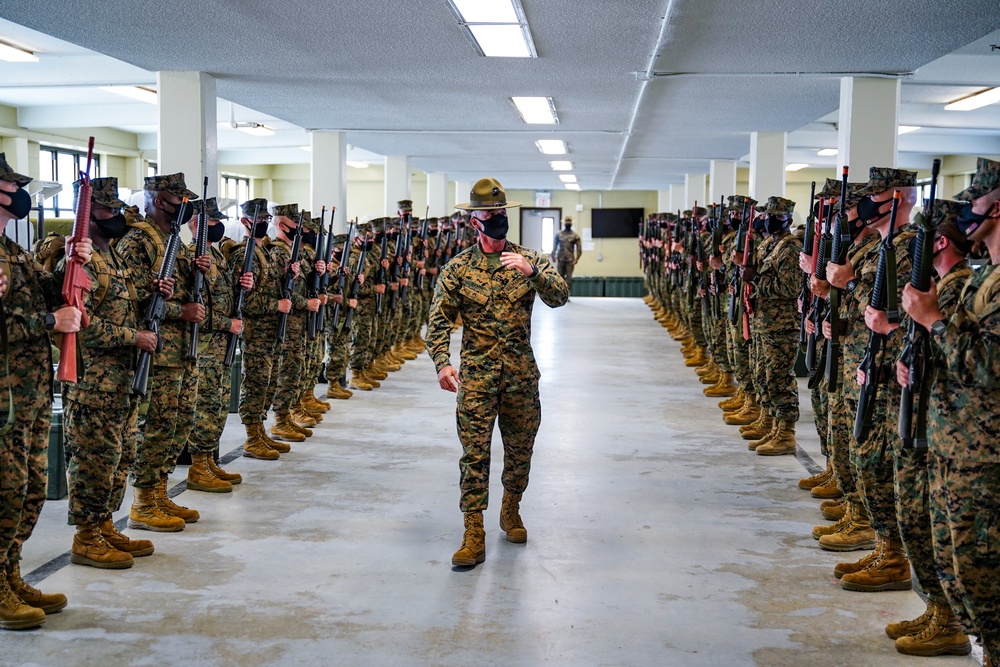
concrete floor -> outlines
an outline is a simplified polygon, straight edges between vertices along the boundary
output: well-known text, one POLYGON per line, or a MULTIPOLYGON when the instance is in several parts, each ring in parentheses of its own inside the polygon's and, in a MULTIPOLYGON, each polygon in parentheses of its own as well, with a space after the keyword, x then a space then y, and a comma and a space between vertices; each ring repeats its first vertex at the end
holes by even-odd
MULTIPOLYGON (((462 540, 453 395, 438 390, 432 365, 426 355, 391 376, 381 389, 337 403, 314 437, 274 463, 238 458, 226 467, 245 474, 245 483, 226 496, 185 491, 177 500, 202 512, 202 519, 179 534, 152 535, 158 552, 125 571, 107 571, 67 564, 72 529, 65 525, 65 501, 49 501, 35 536, 26 544, 23 570, 45 590, 66 592, 71 604, 36 631, 2 633, 1 665, 736 665, 883 666, 920 664, 926 660, 899 655, 883 632, 885 622, 918 616, 924 605, 914 592, 867 594, 842 591, 831 569, 844 556, 820 551, 808 531, 821 520, 815 500, 794 485, 812 461, 821 461, 805 393, 799 433, 804 456, 767 458, 751 455, 734 427, 724 426, 714 400, 707 399, 673 343, 639 299, 577 298, 555 312, 538 303, 533 338, 542 373, 543 424, 537 442, 532 480, 521 509, 530 535, 527 545, 508 544, 498 526, 500 457, 494 464, 494 502, 487 513, 487 562, 472 571, 453 571, 449 559, 462 540)), ((222 451, 238 448, 243 433, 231 415, 222 451)), ((975 665, 974 658, 938 658, 934 665, 975 665)))

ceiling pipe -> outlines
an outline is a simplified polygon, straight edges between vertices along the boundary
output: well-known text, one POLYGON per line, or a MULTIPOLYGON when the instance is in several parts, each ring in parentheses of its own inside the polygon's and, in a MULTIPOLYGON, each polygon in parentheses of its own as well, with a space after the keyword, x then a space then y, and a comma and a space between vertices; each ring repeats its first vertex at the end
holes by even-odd
POLYGON ((648 86, 654 75, 654 67, 660 51, 670 18, 671 11, 675 0, 667 0, 659 32, 645 74, 636 74, 642 76, 640 88, 634 105, 629 123, 624 135, 621 149, 612 174, 608 190, 613 189, 631 137, 633 133, 637 118, 648 86))
POLYGON ((659 78, 711 78, 715 77, 736 78, 758 78, 781 77, 804 78, 808 77, 825 78, 859 77, 896 79, 901 78, 909 78, 914 76, 915 72, 870 72, 858 71, 846 72, 824 71, 788 71, 786 72, 659 72, 647 73, 646 77, 659 78))

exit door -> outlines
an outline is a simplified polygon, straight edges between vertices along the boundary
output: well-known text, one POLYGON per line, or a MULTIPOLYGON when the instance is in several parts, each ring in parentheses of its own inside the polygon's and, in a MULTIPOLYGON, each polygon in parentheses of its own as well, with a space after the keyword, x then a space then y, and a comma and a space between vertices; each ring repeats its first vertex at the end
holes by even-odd
POLYGON ((560 208, 541 208, 523 207, 520 214, 520 234, 521 244, 525 246, 548 255, 552 252, 554 245, 554 240, 559 228, 559 223, 562 217, 560 208))

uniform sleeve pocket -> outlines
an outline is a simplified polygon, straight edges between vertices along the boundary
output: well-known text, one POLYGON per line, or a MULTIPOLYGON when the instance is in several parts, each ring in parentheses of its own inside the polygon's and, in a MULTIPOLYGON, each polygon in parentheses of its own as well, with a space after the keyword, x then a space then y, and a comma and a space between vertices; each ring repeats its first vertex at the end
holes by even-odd
POLYGON ((505 294, 511 302, 516 302, 530 292, 532 288, 526 279, 524 280, 516 280, 506 287, 505 294))

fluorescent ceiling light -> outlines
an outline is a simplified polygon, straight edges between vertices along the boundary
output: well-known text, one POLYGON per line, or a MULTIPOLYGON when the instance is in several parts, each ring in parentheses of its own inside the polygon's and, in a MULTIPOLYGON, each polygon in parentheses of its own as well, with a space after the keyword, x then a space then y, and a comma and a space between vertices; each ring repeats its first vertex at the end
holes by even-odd
POLYGON ((235 129, 254 136, 271 136, 274 134, 274 130, 260 123, 252 122, 246 123, 237 123, 235 129))
POLYGON ((472 23, 518 23, 517 15, 511 0, 452 0, 455 6, 465 22, 472 23))
POLYGON ((450 0, 452 5, 461 21, 460 25, 467 30, 484 56, 491 57, 537 57, 527 24, 523 21, 523 12, 520 8, 519 0, 450 0))
POLYGON ((922 128, 918 126, 898 125, 898 135, 901 135, 913 132, 922 128))
POLYGON ((524 123, 529 124, 558 124, 558 119, 555 112, 554 105, 550 97, 512 97, 510 98, 516 107, 524 123))
POLYGON ((531 49, 524 35, 524 31, 520 25, 474 25, 468 27, 484 55, 488 57, 507 57, 528 58, 532 57, 531 49))
POLYGON ((158 97, 156 91, 145 87, 135 86, 101 86, 100 89, 109 92, 138 101, 156 105, 158 104, 158 97))
POLYGON ((564 187, 569 190, 579 191, 581 190, 581 186, 579 184, 575 183, 567 183, 564 187))
POLYGON ((535 142, 540 151, 544 154, 558 155, 567 153, 567 148, 564 140, 559 140, 543 139, 535 142))
POLYGON ((351 167, 360 169, 364 169, 369 167, 368 163, 364 161, 349 160, 345 163, 351 167))
POLYGON ((967 111, 976 109, 999 102, 1000 102, 1000 87, 987 89, 973 95, 952 102, 946 105, 944 109, 950 111, 967 111))
POLYGON ((560 174, 559 176, 560 180, 564 183, 576 183, 577 179, 576 175, 572 174, 560 174))
POLYGON ((300 149, 306 152, 312 153, 312 149, 311 146, 301 146, 300 149))
POLYGON ((831 156, 836 156, 838 153, 838 149, 834 148, 825 148, 827 149, 822 149, 817 152, 817 155, 826 157, 831 156))
POLYGON ((32 52, 25 49, 2 42, 0 42, 0 60, 11 62, 38 62, 39 58, 32 52))
POLYGON ((808 167, 809 165, 805 163, 793 163, 786 165, 785 170, 789 172, 799 171, 800 170, 808 167))
POLYGON ((573 162, 566 160, 556 160, 554 161, 550 161, 549 163, 552 169, 556 171, 571 171, 573 168, 573 162))

